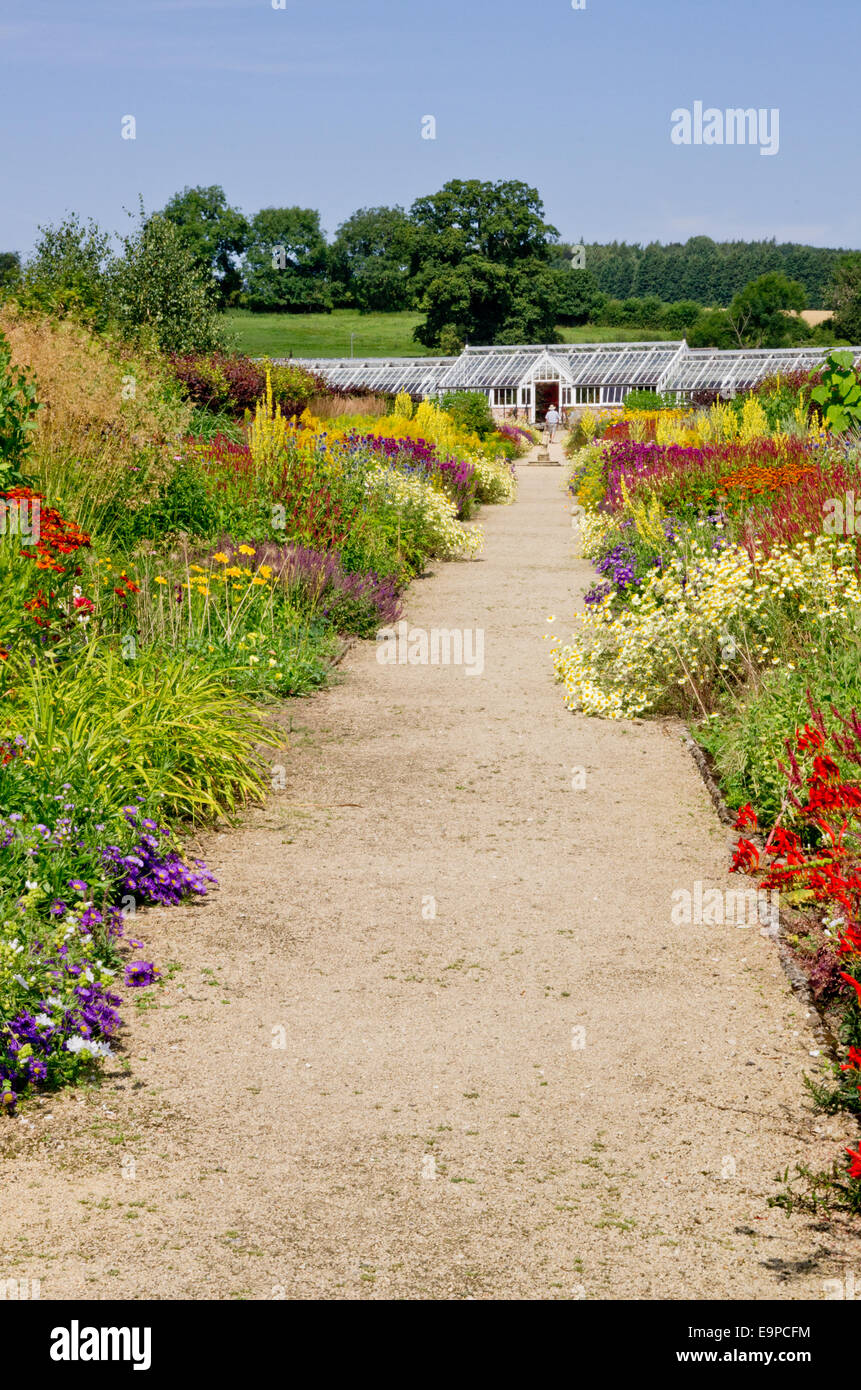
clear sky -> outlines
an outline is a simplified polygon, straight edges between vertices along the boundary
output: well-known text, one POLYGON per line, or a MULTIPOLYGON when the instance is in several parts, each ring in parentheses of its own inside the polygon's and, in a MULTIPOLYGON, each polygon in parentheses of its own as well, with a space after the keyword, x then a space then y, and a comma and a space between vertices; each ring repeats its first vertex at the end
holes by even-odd
POLYGON ((327 234, 361 205, 408 204, 452 178, 520 179, 539 187, 551 220, 566 240, 681 240, 700 233, 719 239, 764 237, 860 247, 859 152, 861 0, 585 0, 585 9, 572 9, 572 0, 288 0, 281 10, 270 0, 0 0, 0 250, 30 251, 38 223, 54 222, 72 210, 115 231, 128 225, 122 209, 136 209, 140 193, 149 212, 186 184, 222 184, 230 201, 250 214, 262 206, 299 204, 320 209, 327 234), (779 109, 779 153, 764 157, 757 146, 677 145, 670 140, 671 113, 701 101, 705 107, 779 109), (121 139, 122 117, 135 116, 136 140, 121 139), (436 117, 436 140, 420 138, 424 116, 436 117))

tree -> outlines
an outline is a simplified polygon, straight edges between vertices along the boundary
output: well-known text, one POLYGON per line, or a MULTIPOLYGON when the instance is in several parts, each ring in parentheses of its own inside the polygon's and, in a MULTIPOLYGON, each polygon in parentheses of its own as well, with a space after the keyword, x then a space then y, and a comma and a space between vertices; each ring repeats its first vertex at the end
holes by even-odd
POLYGON ((452 180, 439 193, 416 200, 409 214, 415 229, 411 255, 411 273, 426 321, 415 330, 416 339, 430 347, 438 347, 444 329, 464 340, 487 344, 506 341, 551 341, 555 339, 556 284, 549 266, 549 242, 558 238, 557 230, 544 221, 542 204, 537 190, 517 181, 485 182, 452 180))
POLYGON ((220 317, 211 281, 204 272, 175 224, 160 214, 145 219, 141 208, 142 219, 140 228, 123 240, 123 254, 113 272, 113 305, 118 324, 130 337, 149 332, 164 351, 181 353, 205 352, 222 347, 220 317))
POLYGON ((478 255, 496 265, 508 266, 533 258, 548 261, 548 240, 559 237, 556 229, 544 222, 543 205, 537 190, 519 181, 488 182, 452 180, 438 193, 416 200, 409 214, 417 233, 413 251, 413 270, 417 273, 428 258, 435 264, 458 264, 465 256, 478 255))
POLYGON ((710 309, 702 312, 688 331, 687 336, 688 345, 692 348, 714 347, 721 349, 732 349, 738 346, 734 328, 728 312, 723 309, 710 309))
POLYGON ((806 325, 801 319, 793 319, 788 311, 800 312, 805 306, 805 292, 803 286, 789 279, 779 272, 768 272, 754 280, 735 296, 730 307, 729 315, 739 346, 762 347, 780 347, 810 335, 806 325))
POLYGON ((702 312, 701 306, 693 300, 682 300, 665 305, 663 317, 663 325, 667 330, 677 333, 685 333, 697 322, 702 312))
POLYGON ((21 266, 20 257, 17 252, 0 252, 0 289, 17 284, 21 275, 21 266))
POLYGON ((427 281, 420 307, 426 315, 425 322, 415 329, 415 339, 429 348, 441 348, 443 335, 449 344, 455 336, 460 340, 483 344, 493 343, 511 305, 511 292, 507 273, 504 267, 494 265, 480 256, 469 256, 456 267, 439 268, 433 278, 427 281))
POLYGON ((506 270, 511 296, 510 306, 492 341, 502 344, 554 343, 559 340, 556 329, 558 302, 557 280, 553 271, 539 259, 533 259, 506 270))
POLYGON ((551 266, 557 293, 556 321, 561 324, 576 325, 588 322, 602 307, 607 298, 598 289, 593 276, 589 271, 573 269, 569 264, 562 268, 551 266))
POLYGON ((332 311, 332 298, 327 279, 328 250, 320 225, 319 213, 311 209, 289 207, 263 209, 252 218, 249 243, 244 260, 245 302, 253 311, 307 313, 332 311))
POLYGON ((339 227, 330 252, 330 270, 333 292, 339 304, 357 305, 361 312, 390 312, 409 308, 415 300, 410 275, 410 266, 414 226, 402 208, 377 207, 359 210, 339 227))
POLYGON ((91 220, 85 225, 73 213, 56 226, 41 226, 33 256, 26 264, 16 294, 23 306, 61 317, 75 317, 98 329, 105 328, 110 312, 110 288, 113 260, 110 237, 91 220))
POLYGON ((161 214, 177 226, 201 270, 212 277, 217 288, 219 301, 223 307, 237 302, 242 285, 241 276, 236 260, 247 248, 250 231, 249 224, 243 215, 228 204, 224 191, 219 185, 186 187, 170 199, 161 214))
POLYGON ((835 266, 828 294, 829 306, 836 312, 829 328, 835 336, 846 339, 853 345, 861 344, 861 253, 855 252, 842 257, 835 266))

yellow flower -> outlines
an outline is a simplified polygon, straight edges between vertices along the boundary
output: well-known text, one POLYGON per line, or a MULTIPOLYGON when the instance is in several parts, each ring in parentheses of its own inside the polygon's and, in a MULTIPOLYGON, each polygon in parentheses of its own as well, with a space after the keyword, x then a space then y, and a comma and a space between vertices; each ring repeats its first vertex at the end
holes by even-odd
POLYGON ((169 582, 164 577, 159 575, 154 577, 154 582, 161 585, 165 585, 169 582))
POLYGON ((252 578, 251 583, 256 586, 266 585, 266 580, 257 576, 252 578))
POLYGON ((195 564, 191 564, 189 568, 191 572, 203 573, 205 572, 202 567, 195 564))
POLYGON ((242 572, 240 568, 236 566, 230 566, 225 572, 226 575, 232 578, 240 577, 242 572))
POLYGON ((252 556, 256 553, 254 547, 243 544, 238 547, 238 553, 245 555, 252 556))
POLYGON ((224 552, 218 552, 213 555, 213 560, 221 564, 229 564, 229 558, 224 552))
POLYGON ((272 568, 267 565, 262 565, 259 570, 259 574, 265 579, 269 579, 272 574, 272 568))

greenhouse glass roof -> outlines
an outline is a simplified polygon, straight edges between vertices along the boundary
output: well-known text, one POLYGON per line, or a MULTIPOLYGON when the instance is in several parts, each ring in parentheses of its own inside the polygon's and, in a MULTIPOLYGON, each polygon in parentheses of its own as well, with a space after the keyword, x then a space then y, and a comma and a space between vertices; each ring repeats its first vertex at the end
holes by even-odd
MULTIPOLYGON (((667 379, 661 383, 661 389, 684 391, 715 390, 727 395, 749 388, 767 377, 777 373, 799 370, 810 371, 821 365, 829 349, 792 347, 785 349, 723 351, 708 349, 684 351, 667 375, 667 379)), ((852 348, 857 363, 861 359, 861 348, 852 348)))
MULTIPOLYGON (((560 380, 569 386, 646 388, 689 393, 704 389, 732 395, 777 372, 813 369, 822 363, 829 348, 798 347, 783 349, 743 350, 689 349, 685 341, 669 342, 649 342, 467 347, 459 357, 308 359, 289 359, 323 377, 330 385, 342 391, 368 389, 395 393, 404 391, 418 398, 450 390, 481 390, 526 385, 543 380, 560 380)), ((852 349, 856 362, 861 364, 861 347, 852 349)))
POLYGON ((396 393, 403 391, 415 395, 432 395, 438 388, 438 382, 458 359, 423 357, 419 358, 365 359, 352 358, 340 359, 288 359, 293 363, 321 376, 332 386, 339 389, 355 388, 396 393))

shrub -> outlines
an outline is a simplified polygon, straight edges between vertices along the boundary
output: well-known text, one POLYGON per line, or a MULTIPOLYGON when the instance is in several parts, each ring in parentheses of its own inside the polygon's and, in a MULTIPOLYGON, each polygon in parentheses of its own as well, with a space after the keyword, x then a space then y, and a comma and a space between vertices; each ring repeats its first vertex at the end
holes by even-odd
POLYGON ((70 317, 102 330, 110 318, 111 278, 113 263, 109 237, 92 220, 85 226, 74 214, 57 225, 41 227, 33 256, 26 264, 20 281, 15 288, 15 297, 25 310, 47 313, 59 319, 70 317))
POLYGON ((247 357, 237 354, 212 353, 208 354, 175 354, 171 360, 173 371, 192 402, 216 413, 221 411, 240 416, 253 411, 266 389, 266 370, 269 369, 273 401, 287 419, 301 414, 315 396, 326 393, 328 389, 320 378, 295 364, 262 365, 247 357))
POLYGON ((487 397, 483 392, 469 391, 446 392, 439 403, 441 407, 455 422, 458 427, 483 439, 495 429, 495 423, 487 397))
POLYGON ((151 335, 163 351, 176 353, 207 352, 221 347, 223 332, 211 281, 201 270, 181 231, 164 216, 156 215, 142 222, 140 229, 123 240, 123 254, 112 274, 112 303, 116 319, 125 334, 134 337, 151 335))
POLYGON ((12 369, 11 348, 5 336, 0 331, 0 488, 23 483, 21 468, 32 439, 31 435, 39 408, 34 384, 24 371, 12 369))

